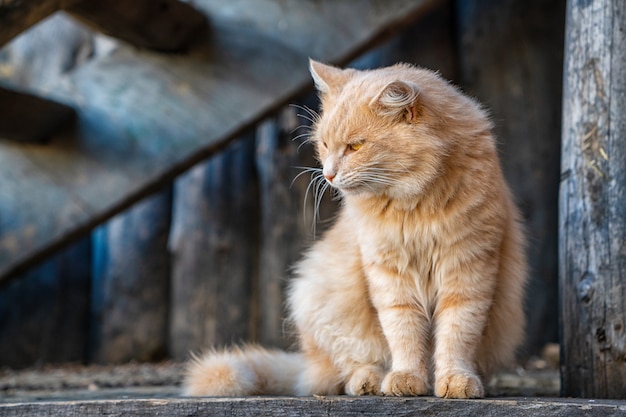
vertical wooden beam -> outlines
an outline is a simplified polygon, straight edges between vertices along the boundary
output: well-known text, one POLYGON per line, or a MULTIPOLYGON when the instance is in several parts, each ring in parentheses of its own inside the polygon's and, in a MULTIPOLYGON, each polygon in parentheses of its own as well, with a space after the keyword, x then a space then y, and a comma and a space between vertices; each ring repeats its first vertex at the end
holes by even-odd
POLYGON ((94 233, 94 258, 89 360, 100 363, 124 363, 132 360, 146 361, 163 359, 167 353, 168 308, 169 300, 170 261, 167 245, 169 233, 171 210, 171 190, 166 190, 145 200, 114 218, 94 233))
POLYGON ((527 251, 531 274, 526 300, 527 334, 525 349, 520 352, 520 360, 539 353, 545 344, 558 340, 558 269, 558 204, 563 53, 563 40, 565 0, 485 0, 457 1, 459 45, 460 83, 465 91, 481 100, 491 111, 505 175, 524 217, 529 243, 527 251))
POLYGON ((626 116, 626 15, 623 1, 603 0, 570 1, 567 5, 567 27, 565 53, 565 74, 563 100, 562 179, 560 197, 560 273, 562 329, 562 390, 564 395, 599 398, 626 398, 626 116))
POLYGON ((75 362, 85 362, 88 335, 89 295, 91 284, 91 247, 89 238, 84 238, 59 253, 45 262, 33 268, 8 285, 0 289, 0 365, 14 368, 38 365, 46 363, 75 362))
POLYGON ((254 339, 253 328, 252 288, 256 280, 258 260, 258 189, 254 158, 254 135, 248 135, 231 144, 228 148, 208 161, 193 168, 174 184, 173 223, 170 242, 172 256, 170 340, 170 352, 174 359, 186 359, 191 351, 199 352, 214 346, 225 346, 254 339))

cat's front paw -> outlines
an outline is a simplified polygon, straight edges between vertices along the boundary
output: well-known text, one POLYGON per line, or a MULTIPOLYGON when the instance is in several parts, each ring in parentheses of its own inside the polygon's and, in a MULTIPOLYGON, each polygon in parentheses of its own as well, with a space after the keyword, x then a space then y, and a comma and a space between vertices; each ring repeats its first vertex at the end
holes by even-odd
POLYGON ((384 395, 395 396, 418 396, 428 394, 429 388, 427 378, 417 373, 400 371, 392 371, 386 375, 382 383, 381 390, 384 395))
POLYGON ((352 375, 346 385, 345 390, 348 395, 381 395, 380 387, 384 374, 381 368, 373 366, 358 368, 352 375))
POLYGON ((435 384, 435 395, 439 397, 462 399, 467 398, 480 398, 484 397, 484 391, 482 383, 478 376, 472 373, 464 371, 459 371, 446 374, 436 379, 435 384))

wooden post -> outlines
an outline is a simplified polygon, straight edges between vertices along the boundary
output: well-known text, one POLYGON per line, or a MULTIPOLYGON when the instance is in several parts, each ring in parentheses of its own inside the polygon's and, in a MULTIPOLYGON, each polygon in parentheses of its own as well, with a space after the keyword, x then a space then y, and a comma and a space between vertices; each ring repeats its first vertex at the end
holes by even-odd
POLYGON ((624 0, 588 0, 584 1, 568 1, 563 107, 562 165, 560 203, 560 273, 562 329, 562 395, 601 398, 626 398, 626 244, 626 16, 624 0))

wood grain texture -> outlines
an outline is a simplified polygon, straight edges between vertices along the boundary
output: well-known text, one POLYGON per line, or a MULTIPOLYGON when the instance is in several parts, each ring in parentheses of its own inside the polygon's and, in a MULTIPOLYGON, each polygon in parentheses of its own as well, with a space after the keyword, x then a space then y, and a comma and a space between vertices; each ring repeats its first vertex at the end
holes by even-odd
POLYGON ((449 400, 433 398, 357 397, 340 396, 308 398, 286 397, 210 398, 160 398, 51 401, 0 404, 0 414, 9 417, 34 417, 55 415, 88 417, 104 415, 119 416, 125 415, 144 416, 256 416, 279 417, 304 416, 374 416, 391 415, 414 416, 498 416, 521 417, 566 417, 626 416, 626 406, 623 401, 604 401, 590 402, 586 400, 562 399, 542 399, 512 398, 473 400, 449 400))
POLYGON ((562 332, 562 386, 564 395, 600 398, 626 398, 626 236, 626 125, 624 111, 626 104, 626 32, 626 18, 623 1, 599 1, 569 1, 567 8, 567 32, 565 54, 565 67, 560 208, 560 269, 562 332))
POLYGON ((111 55, 86 64, 71 74, 53 93, 60 101, 70 103, 78 109, 78 128, 52 138, 47 147, 15 146, 0 141, 0 154, 12 163, 0 166, 0 177, 7 183, 0 197, 0 217, 10 219, 11 225, 0 234, 0 283, 144 197, 158 190, 182 172, 222 148, 227 142, 310 85, 306 58, 311 55, 328 62, 344 61, 384 36, 397 31, 433 4, 432 0, 377 0, 282 2, 266 2, 264 7, 251 0, 234 2, 239 8, 221 7, 225 3, 215 0, 203 0, 193 4, 206 13, 213 11, 210 35, 186 55, 167 56, 122 48, 111 55), (300 34, 322 21, 326 22, 313 37, 300 34), (30 166, 28 176, 15 176, 11 170, 24 165, 30 166), (242 25, 241 17, 256 14, 259 24, 242 25), (28 238, 24 239, 25 225, 35 225, 28 238), (263 24, 272 21, 282 24, 263 24), (33 192, 23 193, 29 187, 33 192))
POLYGON ((188 358, 190 351, 196 353, 214 346, 220 347, 254 339, 252 322, 253 318, 252 293, 258 269, 258 188, 254 163, 254 135, 247 135, 234 142, 226 149, 206 162, 195 167, 176 181, 174 189, 173 220, 171 242, 172 264, 169 345, 171 357, 181 360, 188 358))
POLYGON ((166 357, 170 290, 170 259, 168 250, 171 210, 171 190, 167 189, 144 200, 112 219, 93 233, 94 250, 92 294, 91 298, 90 347, 88 358, 90 362, 119 364, 134 360, 142 362, 160 360, 166 357))
POLYGON ((560 131, 562 84, 564 16, 565 0, 544 1, 540 0, 479 0, 468 2, 457 2, 457 13, 459 44, 459 83, 466 92, 478 98, 489 109, 495 124, 495 131, 504 172, 515 199, 523 214, 528 240, 527 252, 530 269, 530 280, 527 290, 526 312, 528 323, 527 341, 520 354, 522 358, 538 354, 546 343, 558 341, 557 271, 558 259, 558 210, 557 205, 559 181, 560 131))
POLYGON ((170 52, 181 50, 189 44, 195 33, 206 27, 206 17, 194 9, 191 5, 175 0, 135 0, 131 2, 124 0, 90 0, 81 2, 66 8, 67 12, 89 26, 103 33, 131 43, 135 46, 170 52))

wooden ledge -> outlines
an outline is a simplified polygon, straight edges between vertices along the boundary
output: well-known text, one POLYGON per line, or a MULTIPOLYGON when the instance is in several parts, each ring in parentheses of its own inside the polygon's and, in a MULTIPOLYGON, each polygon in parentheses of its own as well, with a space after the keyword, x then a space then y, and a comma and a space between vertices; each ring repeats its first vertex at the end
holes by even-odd
POLYGON ((145 391, 137 393, 115 391, 116 398, 100 399, 65 399, 12 402, 0 403, 0 414, 7 416, 27 416, 32 417, 56 415, 77 416, 119 416, 124 415, 145 416, 165 415, 170 416, 264 416, 272 417, 307 416, 380 416, 391 415, 414 416, 505 416, 509 417, 594 416, 626 416, 626 401, 547 398, 499 398, 468 400, 450 400, 428 397, 409 398, 332 396, 328 397, 256 397, 234 398, 177 398, 172 391, 161 396, 153 396, 145 391))

